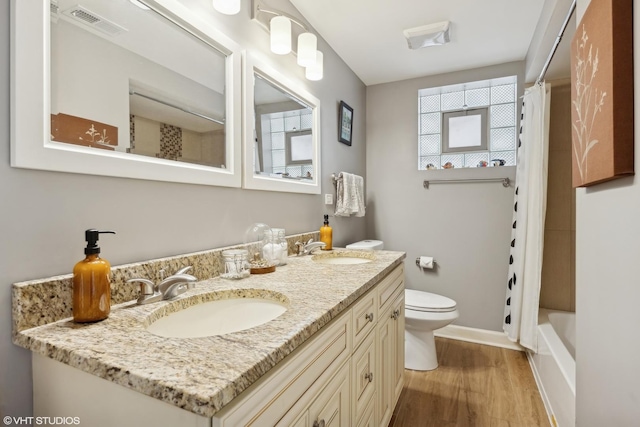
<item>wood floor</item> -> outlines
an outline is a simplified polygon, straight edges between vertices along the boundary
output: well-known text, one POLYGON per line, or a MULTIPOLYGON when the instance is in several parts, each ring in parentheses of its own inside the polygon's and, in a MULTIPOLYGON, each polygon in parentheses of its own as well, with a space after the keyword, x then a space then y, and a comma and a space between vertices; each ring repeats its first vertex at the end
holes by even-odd
POLYGON ((549 426, 549 422, 538 390, 525 353, 517 351, 441 338, 436 338, 439 366, 437 370, 424 372, 405 370, 405 384, 390 423, 390 427, 442 427, 465 426, 492 427, 528 427, 549 426))

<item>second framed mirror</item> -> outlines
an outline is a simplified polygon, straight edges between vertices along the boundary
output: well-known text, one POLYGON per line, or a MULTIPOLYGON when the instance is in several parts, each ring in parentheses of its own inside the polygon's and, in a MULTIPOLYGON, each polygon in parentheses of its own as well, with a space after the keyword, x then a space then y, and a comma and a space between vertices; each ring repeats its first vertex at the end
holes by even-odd
POLYGON ((244 113, 245 122, 244 187, 249 189, 316 194, 320 194, 320 101, 294 81, 288 78, 281 73, 247 55, 244 79, 245 88, 244 113))

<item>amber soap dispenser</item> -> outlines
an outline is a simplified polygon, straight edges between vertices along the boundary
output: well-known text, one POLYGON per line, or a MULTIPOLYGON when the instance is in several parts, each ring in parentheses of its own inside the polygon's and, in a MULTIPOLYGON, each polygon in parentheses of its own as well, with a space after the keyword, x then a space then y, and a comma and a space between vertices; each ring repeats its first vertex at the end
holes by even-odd
POLYGON ((110 288, 110 273, 111 267, 108 261, 99 257, 100 251, 98 244, 99 234, 107 233, 116 234, 112 231, 99 231, 95 229, 85 230, 87 245, 84 251, 86 258, 76 264, 73 270, 73 321, 82 323, 99 321, 107 318, 110 312, 111 299, 110 288))
POLYGON ((332 250, 332 229, 329 224, 328 215, 324 215, 324 225, 320 229, 320 241, 326 244, 321 250, 332 250))

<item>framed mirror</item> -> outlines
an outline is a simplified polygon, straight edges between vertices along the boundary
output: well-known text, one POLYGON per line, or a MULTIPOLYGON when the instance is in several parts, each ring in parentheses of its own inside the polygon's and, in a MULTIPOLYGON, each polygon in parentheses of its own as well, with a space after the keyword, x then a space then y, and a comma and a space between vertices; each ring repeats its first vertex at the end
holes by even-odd
POLYGON ((247 57, 244 79, 245 154, 244 187, 251 189, 316 194, 321 192, 320 179, 320 101, 295 82, 272 68, 255 60, 255 58, 247 57))
POLYGON ((176 0, 105 1, 99 0, 36 0, 30 1, 12 0, 12 103, 11 164, 15 167, 176 182, 241 187, 241 54, 238 46, 176 0))

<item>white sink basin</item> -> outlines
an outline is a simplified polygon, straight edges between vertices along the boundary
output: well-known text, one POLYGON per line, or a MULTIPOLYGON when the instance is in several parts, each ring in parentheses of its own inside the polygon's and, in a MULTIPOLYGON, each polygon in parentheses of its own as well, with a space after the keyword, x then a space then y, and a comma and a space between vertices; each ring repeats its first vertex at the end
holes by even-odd
POLYGON ((287 304, 278 300, 261 297, 232 297, 207 302, 203 302, 167 315, 156 320, 147 327, 147 331, 158 336, 173 338, 197 338, 221 335, 241 331, 261 325, 275 319, 287 310, 287 304))
POLYGON ((353 265, 369 263, 375 259, 373 252, 355 251, 338 251, 334 252, 315 255, 311 258, 316 263, 336 265, 353 265))

